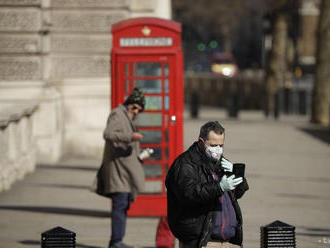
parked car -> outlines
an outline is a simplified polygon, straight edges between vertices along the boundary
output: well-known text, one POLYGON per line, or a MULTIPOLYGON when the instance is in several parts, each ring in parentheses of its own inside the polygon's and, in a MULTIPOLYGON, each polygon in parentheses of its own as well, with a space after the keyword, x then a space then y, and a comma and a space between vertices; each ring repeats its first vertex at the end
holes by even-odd
POLYGON ((211 62, 210 64, 211 72, 216 75, 226 77, 232 77, 236 76, 239 72, 239 69, 236 62, 234 58, 231 54, 227 53, 219 53, 215 54, 210 58, 211 62))

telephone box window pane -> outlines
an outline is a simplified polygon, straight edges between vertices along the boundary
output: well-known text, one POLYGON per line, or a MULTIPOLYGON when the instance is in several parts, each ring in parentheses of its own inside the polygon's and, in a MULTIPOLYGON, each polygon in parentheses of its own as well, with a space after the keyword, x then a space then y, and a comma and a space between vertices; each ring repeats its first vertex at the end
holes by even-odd
POLYGON ((169 97, 167 96, 165 96, 165 110, 168 110, 169 108, 169 97))
POLYGON ((153 127, 157 127, 162 126, 162 114, 158 113, 140 113, 137 119, 137 126, 153 127))
POLYGON ((160 144, 161 142, 161 130, 141 130, 139 131, 144 137, 140 143, 143 144, 160 144))
POLYGON ((161 80, 136 80, 135 85, 143 91, 143 93, 148 93, 152 94, 156 93, 157 94, 161 93, 161 80))
POLYGON ((162 166, 159 164, 144 164, 143 167, 145 173, 145 177, 149 178, 152 177, 158 177, 162 176, 162 166))
POLYGON ((154 152, 155 153, 152 153, 150 157, 149 156, 148 160, 160 160, 162 159, 161 148, 153 148, 154 152))
POLYGON ((161 193, 162 189, 162 181, 146 181, 145 184, 145 192, 142 192, 147 194, 150 193, 148 194, 157 193, 161 193))
POLYGON ((169 93, 169 82, 167 78, 165 81, 165 93, 169 93))
POLYGON ((161 76, 161 64, 159 63, 143 62, 139 62, 141 63, 135 63, 135 76, 161 76))
POLYGON ((125 94, 128 95, 129 87, 129 81, 127 80, 125 80, 125 94))
POLYGON ((165 63, 164 73, 166 77, 167 75, 168 77, 169 71, 168 63, 165 63))
POLYGON ((129 76, 129 64, 127 63, 125 63, 125 69, 124 67, 125 72, 125 76, 129 76))
POLYGON ((147 96, 145 97, 146 101, 145 108, 147 110, 161 110, 162 108, 162 97, 160 96, 147 96))
POLYGON ((164 131, 165 137, 165 142, 167 143, 169 140, 168 134, 168 130, 166 130, 164 131))

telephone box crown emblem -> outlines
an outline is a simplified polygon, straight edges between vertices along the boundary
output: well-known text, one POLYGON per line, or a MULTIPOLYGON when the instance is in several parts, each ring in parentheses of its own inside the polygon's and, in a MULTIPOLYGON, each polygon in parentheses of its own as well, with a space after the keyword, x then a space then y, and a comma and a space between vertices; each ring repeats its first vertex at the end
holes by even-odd
POLYGON ((148 36, 150 35, 151 31, 151 29, 149 27, 145 26, 141 31, 143 35, 148 36))

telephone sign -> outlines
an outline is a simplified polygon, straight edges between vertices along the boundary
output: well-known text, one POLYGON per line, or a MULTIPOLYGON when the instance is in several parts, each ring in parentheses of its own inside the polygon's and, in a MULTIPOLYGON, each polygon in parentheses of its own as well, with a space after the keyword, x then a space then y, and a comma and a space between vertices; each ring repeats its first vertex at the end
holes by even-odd
POLYGON ((136 201, 131 205, 128 215, 133 216, 166 216, 166 190, 164 185, 166 174, 172 162, 183 150, 183 59, 181 47, 181 25, 173 21, 156 18, 134 18, 117 23, 112 26, 113 44, 111 55, 111 66, 112 92, 111 100, 113 109, 123 102, 135 86, 139 88, 144 92, 146 100, 145 111, 138 116, 137 121, 138 130, 145 136, 141 143, 141 149, 153 148, 154 152, 149 159, 145 160, 143 164, 146 178, 146 191, 139 195, 136 201))

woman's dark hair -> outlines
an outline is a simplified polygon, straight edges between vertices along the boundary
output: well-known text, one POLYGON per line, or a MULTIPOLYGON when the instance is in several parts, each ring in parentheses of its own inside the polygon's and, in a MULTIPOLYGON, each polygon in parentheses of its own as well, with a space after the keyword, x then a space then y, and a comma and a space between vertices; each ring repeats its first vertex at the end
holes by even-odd
POLYGON ((200 132, 199 137, 201 137, 204 141, 208 139, 208 136, 210 131, 214 131, 217 134, 223 134, 225 131, 224 127, 217 121, 210 121, 206 123, 200 128, 200 132))

